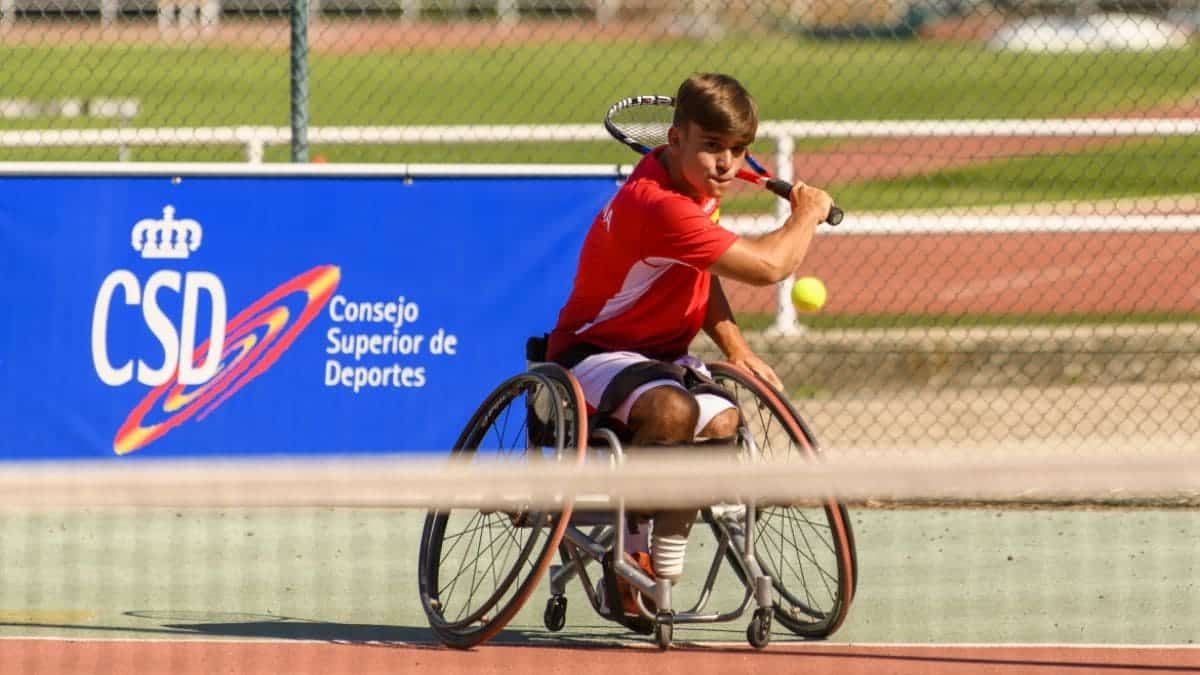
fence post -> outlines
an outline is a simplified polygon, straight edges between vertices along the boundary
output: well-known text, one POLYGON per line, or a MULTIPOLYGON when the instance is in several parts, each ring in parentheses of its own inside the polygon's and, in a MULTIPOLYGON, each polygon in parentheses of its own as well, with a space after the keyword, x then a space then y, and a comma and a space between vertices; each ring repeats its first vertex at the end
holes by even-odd
POLYGON ((118 20, 120 12, 119 0, 101 0, 100 7, 100 11, 101 25, 108 26, 114 23, 118 20))
POLYGON ((598 0, 594 3, 595 9, 595 19, 602 24, 611 22, 615 19, 620 8, 621 0, 598 0))
POLYGON ((401 15, 400 20, 403 22, 412 22, 419 19, 422 11, 422 0, 400 0, 401 15))
MULTIPOLYGON (((796 322, 796 312, 790 300, 790 289, 794 279, 794 275, 790 275, 776 286, 777 308, 774 324, 767 331, 772 334, 783 335, 794 335, 803 332, 803 328, 796 322)), ((794 139, 788 132, 782 131, 774 138, 776 145, 776 177, 789 183, 793 181, 794 175, 793 167, 794 139)), ((785 200, 777 200, 775 211, 776 224, 782 223, 791 213, 790 203, 785 200)))
POLYGON ((519 14, 516 0, 497 0, 496 9, 498 21, 502 24, 507 25, 515 24, 519 19, 519 14))
POLYGON ((308 154, 307 128, 308 124, 308 67, 307 63, 308 49, 308 0, 291 0, 290 22, 291 26, 291 65, 290 69, 291 89, 291 161, 295 163, 308 163, 308 154))
POLYGON ((245 154, 246 152, 246 161, 251 164, 262 164, 265 153, 265 142, 261 135, 260 135, 252 129, 246 141, 245 154))
POLYGON ((200 10, 200 22, 203 30, 210 31, 214 29, 220 23, 221 17, 221 0, 203 0, 200 10))

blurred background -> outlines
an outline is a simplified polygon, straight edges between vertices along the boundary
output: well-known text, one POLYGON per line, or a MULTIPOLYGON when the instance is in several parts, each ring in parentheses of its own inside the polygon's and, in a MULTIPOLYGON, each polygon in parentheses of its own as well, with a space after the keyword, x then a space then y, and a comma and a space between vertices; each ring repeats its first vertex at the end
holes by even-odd
MULTIPOLYGON (((763 124, 753 150, 774 170, 827 188, 849 215, 840 227, 823 229, 799 273, 823 279, 830 299, 820 313, 796 315, 776 289, 728 288, 752 344, 783 376, 793 399, 827 445, 892 447, 1102 443, 1196 447, 1200 431, 1200 239, 1200 4, 1197 0, 1061 1, 992 0, 494 0, 0 0, 0 161, 541 164, 632 164, 637 158, 605 137, 600 122, 610 103, 633 94, 670 94, 693 71, 724 71, 742 80, 760 102, 763 124)), ((776 198, 745 187, 724 201, 722 224, 738 232, 775 227, 781 216, 776 198)), ((703 339, 696 350, 717 356, 703 339)))

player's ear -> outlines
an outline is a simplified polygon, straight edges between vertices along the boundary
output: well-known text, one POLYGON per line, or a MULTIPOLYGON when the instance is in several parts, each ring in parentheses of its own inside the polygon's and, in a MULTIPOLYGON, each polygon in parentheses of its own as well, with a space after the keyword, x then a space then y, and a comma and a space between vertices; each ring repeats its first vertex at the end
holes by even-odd
POLYGON ((682 134, 681 130, 673 125, 668 128, 667 137, 668 144, 671 148, 676 149, 680 147, 682 140, 681 134, 682 134))

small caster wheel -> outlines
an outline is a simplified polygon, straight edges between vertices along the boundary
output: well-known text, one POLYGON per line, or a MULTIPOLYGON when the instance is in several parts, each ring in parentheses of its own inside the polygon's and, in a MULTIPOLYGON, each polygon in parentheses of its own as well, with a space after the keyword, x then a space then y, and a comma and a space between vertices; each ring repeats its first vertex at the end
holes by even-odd
POLYGON ((670 648, 673 638, 673 616, 668 613, 661 613, 656 616, 654 632, 655 640, 658 647, 664 651, 670 648))
POLYGON ((551 596, 547 601, 543 617, 544 623, 547 629, 553 632, 558 632, 564 628, 566 619, 567 597, 561 596, 551 596))
POLYGON ((767 608, 760 608, 755 610, 754 614, 746 632, 748 641, 751 646, 757 649, 763 649, 770 643, 772 618, 771 609, 767 608))

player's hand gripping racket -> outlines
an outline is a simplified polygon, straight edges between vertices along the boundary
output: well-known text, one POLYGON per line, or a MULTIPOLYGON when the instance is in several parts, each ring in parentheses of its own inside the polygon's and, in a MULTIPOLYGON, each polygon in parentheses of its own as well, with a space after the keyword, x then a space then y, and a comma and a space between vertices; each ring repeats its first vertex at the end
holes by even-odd
MULTIPOLYGON (((672 124, 674 116, 674 98, 669 96, 635 96, 618 101, 608 110, 604 121, 605 127, 614 138, 644 156, 654 148, 667 143, 667 133, 672 124)), ((760 186, 787 200, 794 186, 773 176, 747 152, 746 161, 753 170, 740 169, 736 177, 760 186)), ((831 225, 837 225, 843 220, 844 212, 834 205, 824 221, 831 225)))

